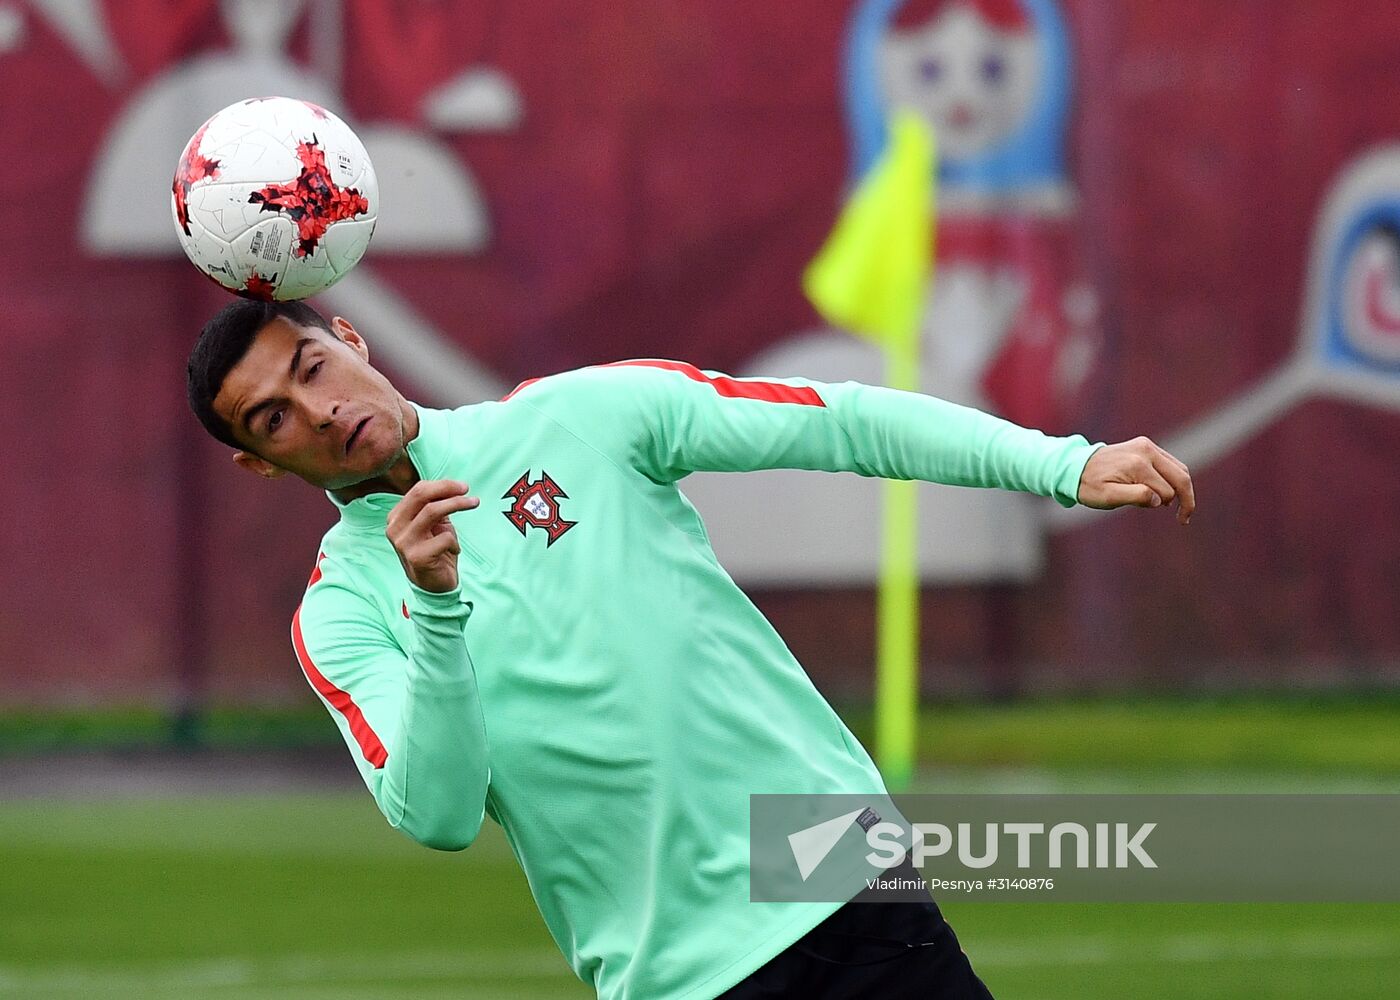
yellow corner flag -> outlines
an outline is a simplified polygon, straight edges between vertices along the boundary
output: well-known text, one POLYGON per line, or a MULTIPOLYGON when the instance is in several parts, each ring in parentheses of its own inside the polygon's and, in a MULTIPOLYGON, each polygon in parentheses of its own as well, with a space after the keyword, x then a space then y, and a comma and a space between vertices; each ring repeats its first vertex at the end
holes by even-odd
MULTIPOLYGON (((876 341, 886 352, 888 386, 909 391, 919 390, 920 321, 932 272, 933 215, 935 206, 935 149, 932 131, 916 116, 904 112, 893 120, 884 152, 858 184, 825 244, 803 276, 803 287, 809 299, 828 322, 876 341)), ((888 481, 885 486, 877 620, 876 757, 891 792, 907 790, 915 764, 918 702, 919 590, 917 492, 913 482, 888 481)))
POLYGON ((829 322, 883 344, 891 353, 917 353, 918 330, 930 272, 934 175, 933 133, 921 119, 903 112, 892 121, 885 151, 860 181, 843 210, 830 237, 804 274, 803 287, 810 301, 829 322))

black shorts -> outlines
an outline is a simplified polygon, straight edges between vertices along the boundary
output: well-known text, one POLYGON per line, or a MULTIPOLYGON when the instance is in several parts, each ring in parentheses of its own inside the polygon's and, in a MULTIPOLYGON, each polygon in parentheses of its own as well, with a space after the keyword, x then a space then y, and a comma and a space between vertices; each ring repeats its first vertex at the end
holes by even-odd
MULTIPOLYGON (((721 995, 717 1000, 769 1000, 775 998, 814 1000, 991 1000, 992 995, 974 972, 955 935, 930 895, 926 902, 864 902, 862 893, 743 981, 721 995)), ((919 874, 908 862, 889 870, 890 875, 913 879, 919 874)))

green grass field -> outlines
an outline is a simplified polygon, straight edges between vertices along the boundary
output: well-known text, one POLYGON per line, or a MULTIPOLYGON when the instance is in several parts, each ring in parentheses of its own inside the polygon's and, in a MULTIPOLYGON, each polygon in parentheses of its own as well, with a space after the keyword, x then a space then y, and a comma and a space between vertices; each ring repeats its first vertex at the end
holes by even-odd
MULTIPOLYGON (((463 855, 440 855, 414 846, 384 826, 366 793, 328 792, 59 799, 30 795, 0 803, 0 997, 407 1000, 586 997, 543 928, 516 864, 493 826, 463 855)), ((926 724, 924 789, 1109 789, 1400 790, 1399 704, 1358 698, 1339 702, 1079 703, 932 710, 926 724)), ((975 903, 944 898, 944 908, 980 972, 1001 1000, 1109 998, 1390 998, 1400 995, 1400 905, 1103 905, 975 903)), ((0 766, 22 768, 25 758, 10 756, 0 766)))

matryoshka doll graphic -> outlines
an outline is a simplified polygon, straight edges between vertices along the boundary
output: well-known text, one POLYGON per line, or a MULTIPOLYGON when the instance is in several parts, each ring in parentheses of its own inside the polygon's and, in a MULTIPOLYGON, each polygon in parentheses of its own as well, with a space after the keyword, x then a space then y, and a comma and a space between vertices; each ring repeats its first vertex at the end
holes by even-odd
POLYGON ((856 172, 863 172, 879 153, 889 112, 900 108, 919 114, 935 129, 940 149, 936 276, 924 326, 927 390, 989 408, 1019 422, 1053 430, 1065 429, 1068 409, 1097 347, 1097 306, 1077 249, 1074 196, 1065 170, 1064 147, 1070 100, 1071 59, 1066 27, 1054 0, 871 0, 858 16, 848 53, 847 102, 856 172))

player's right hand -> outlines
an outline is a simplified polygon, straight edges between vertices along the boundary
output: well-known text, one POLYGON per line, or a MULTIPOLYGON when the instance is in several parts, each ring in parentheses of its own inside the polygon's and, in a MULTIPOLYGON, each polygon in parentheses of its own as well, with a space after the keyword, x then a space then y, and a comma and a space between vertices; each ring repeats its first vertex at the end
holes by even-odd
POLYGON ((388 514, 386 534, 398 556, 408 579, 422 590, 438 593, 448 593, 458 586, 458 557, 461 550, 458 538, 449 518, 450 514, 479 506, 479 499, 468 495, 468 484, 452 480, 419 480, 388 514))

